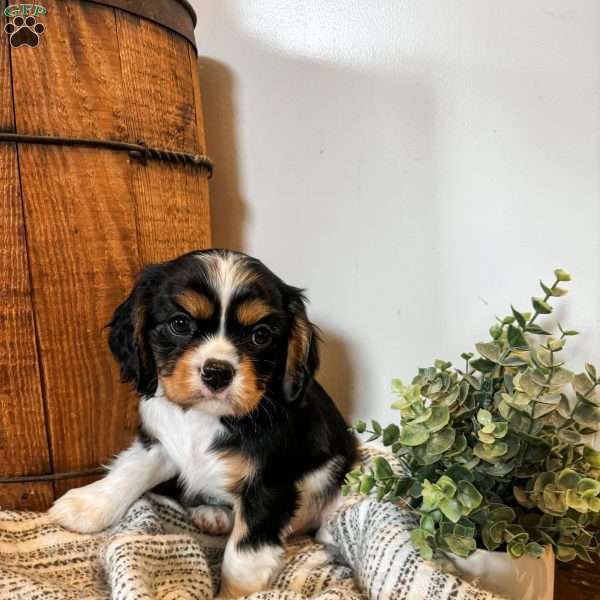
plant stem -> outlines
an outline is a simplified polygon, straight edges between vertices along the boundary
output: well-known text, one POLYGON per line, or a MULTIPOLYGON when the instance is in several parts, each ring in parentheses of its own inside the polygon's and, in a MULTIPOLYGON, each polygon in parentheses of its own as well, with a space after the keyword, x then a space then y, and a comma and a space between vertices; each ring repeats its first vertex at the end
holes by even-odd
MULTIPOLYGON (((561 430, 568 426, 569 426, 574 423, 574 419, 570 418, 566 421, 567 422, 557 429, 561 430)), ((595 389, 599 384, 600 386, 600 381, 597 381, 592 388, 588 391, 586 396, 582 398, 587 400, 587 396, 589 396, 595 389)), ((577 398, 577 400, 572 412, 570 413, 572 414, 576 411, 579 406, 581 402, 581 398, 577 398)))
POLYGON ((396 459, 403 464, 405 468, 407 473, 410 474, 412 473, 412 470, 408 464, 405 458, 401 456, 396 456, 396 459))
MULTIPOLYGON (((540 314, 537 309, 536 310, 533 315, 530 319, 526 324, 526 328, 532 324, 539 315, 540 314)), ((551 289, 553 289, 558 285, 559 281, 558 277, 554 283, 551 287, 551 289)), ((550 298, 551 294, 547 293, 543 301, 545 302, 550 298)))
MULTIPOLYGON (((555 370, 554 361, 554 351, 549 349, 551 357, 550 362, 549 372, 546 379, 546 383, 550 383, 555 370)), ((534 421, 533 414, 533 410, 532 413, 528 429, 528 433, 530 434, 532 430, 534 421)), ((545 389, 543 386, 542 388, 535 398, 534 403, 538 401, 541 396, 545 393, 545 389)), ((534 408, 535 410, 535 403, 534 408)))

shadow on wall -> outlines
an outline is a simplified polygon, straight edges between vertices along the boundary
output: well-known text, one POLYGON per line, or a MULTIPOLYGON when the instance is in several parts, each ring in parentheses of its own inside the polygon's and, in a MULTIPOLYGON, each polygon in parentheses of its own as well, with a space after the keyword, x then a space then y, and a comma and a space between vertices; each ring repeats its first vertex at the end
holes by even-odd
MULTIPOLYGON (((199 57, 199 67, 201 75, 207 149, 216 164, 215 176, 211 181, 211 215, 213 234, 213 242, 215 246, 241 250, 245 250, 244 229, 248 215, 248 209, 240 187, 235 112, 235 81, 233 72, 225 65, 210 58, 199 57)), ((327 330, 322 332, 321 363, 318 379, 333 398, 344 415, 351 415, 353 385, 351 361, 344 340, 333 332, 327 330)))
POLYGON ((233 72, 224 64, 206 57, 199 57, 198 62, 202 85, 202 98, 208 154, 215 162, 215 176, 210 182, 211 216, 214 246, 239 250, 244 250, 243 232, 247 215, 246 204, 240 190, 238 157, 234 110, 235 84, 233 72))
POLYGON ((335 333, 327 329, 321 329, 320 335, 322 339, 321 348, 321 366, 316 378, 334 400, 341 413, 348 419, 352 413, 354 392, 354 371, 347 348, 347 342, 335 333))

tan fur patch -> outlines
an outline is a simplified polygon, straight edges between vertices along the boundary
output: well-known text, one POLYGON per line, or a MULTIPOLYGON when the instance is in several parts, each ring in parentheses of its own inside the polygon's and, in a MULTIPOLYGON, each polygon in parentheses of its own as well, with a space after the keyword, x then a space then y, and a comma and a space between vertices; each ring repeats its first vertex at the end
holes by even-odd
POLYGON ((219 458, 225 465, 226 471, 225 482, 225 486, 228 492, 232 494, 240 494, 243 484, 253 478, 256 472, 256 467, 254 462, 248 457, 238 452, 227 450, 226 451, 218 452, 219 458))
POLYGON ((251 360, 245 358, 240 362, 239 371, 242 377, 242 383, 241 390, 234 398, 236 415, 245 415, 252 412, 258 405, 265 391, 265 384, 257 378, 255 370, 251 360))
POLYGON ((241 500, 236 500, 234 504, 234 524, 231 535, 232 540, 236 543, 239 543, 242 539, 248 535, 249 531, 247 524, 242 514, 241 504, 241 500))
POLYGON ((338 471, 342 458, 335 457, 318 469, 304 476, 296 485, 299 495, 299 502, 293 518, 286 528, 286 535, 292 533, 306 533, 319 527, 323 508, 335 498, 331 490, 332 478, 338 471))
POLYGON ((246 326, 252 325, 260 320, 272 312, 272 308, 264 301, 259 299, 254 299, 241 303, 236 310, 236 317, 239 323, 246 326))
POLYGON ((198 400, 199 386, 199 381, 197 369, 193 362, 193 357, 196 351, 196 347, 185 352, 178 360, 174 369, 169 375, 163 375, 160 379, 165 391, 167 398, 174 403, 184 406, 193 404, 198 400))
POLYGON ((197 319, 208 319, 213 315, 215 308, 212 302, 204 295, 192 290, 187 290, 177 295, 176 299, 177 303, 189 313, 193 317, 197 319))
POLYGON ((286 363, 286 379, 293 380, 297 371, 298 371, 305 360, 309 348, 310 340, 310 330, 308 324, 303 319, 296 319, 293 326, 293 331, 288 346, 288 353, 286 363))
POLYGON ((265 387, 264 382, 258 380, 253 363, 247 358, 241 360, 239 367, 240 374, 242 375, 242 390, 234 397, 235 407, 235 411, 237 415, 243 415, 252 412, 258 405, 264 393, 265 387))

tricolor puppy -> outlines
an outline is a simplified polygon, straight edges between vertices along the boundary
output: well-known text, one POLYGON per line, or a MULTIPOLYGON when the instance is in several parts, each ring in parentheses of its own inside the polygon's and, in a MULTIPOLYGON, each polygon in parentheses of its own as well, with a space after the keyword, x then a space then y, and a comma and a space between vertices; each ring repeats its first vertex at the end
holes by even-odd
POLYGON ((266 588, 279 569, 283 542, 289 533, 315 530, 336 499, 345 473, 355 460, 356 442, 329 396, 313 378, 318 365, 317 334, 307 318, 302 291, 286 284, 256 259, 232 251, 212 250, 189 253, 172 261, 148 267, 141 274, 129 297, 117 308, 110 326, 109 346, 121 366, 123 378, 134 383, 140 395, 141 424, 138 439, 114 461, 105 479, 66 493, 51 509, 51 517, 69 529, 93 533, 114 524, 144 492, 176 476, 186 499, 201 497, 212 500, 192 512, 197 523, 211 533, 231 533, 224 555, 221 590, 223 597, 235 597, 266 588))

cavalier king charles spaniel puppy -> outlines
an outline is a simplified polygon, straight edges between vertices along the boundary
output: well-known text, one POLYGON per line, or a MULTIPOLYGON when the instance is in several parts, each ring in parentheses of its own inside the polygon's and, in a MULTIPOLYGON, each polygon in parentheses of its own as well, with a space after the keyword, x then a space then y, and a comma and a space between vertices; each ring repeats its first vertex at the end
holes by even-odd
POLYGON ((140 433, 132 445, 115 459, 104 479, 66 493, 50 510, 51 517, 69 530, 94 533, 114 524, 143 493, 168 480, 176 480, 188 506, 201 498, 202 505, 191 509, 191 516, 202 530, 215 534, 231 533, 225 548, 220 596, 236 597, 267 588, 280 567, 284 540, 291 533, 316 531, 325 515, 334 507, 344 476, 356 460, 356 441, 333 402, 313 376, 319 364, 317 334, 306 313, 303 291, 284 283, 258 260, 233 251, 215 249, 188 253, 172 261, 147 267, 140 275, 129 297, 117 308, 110 325, 109 347, 121 366, 122 378, 134 384, 140 396, 140 433))

